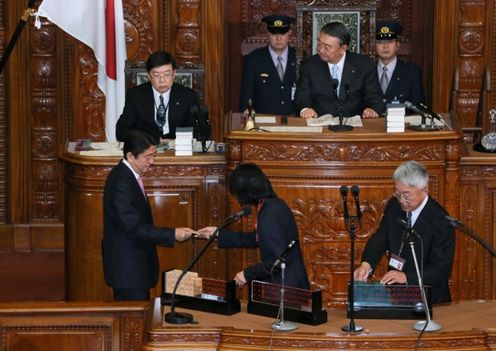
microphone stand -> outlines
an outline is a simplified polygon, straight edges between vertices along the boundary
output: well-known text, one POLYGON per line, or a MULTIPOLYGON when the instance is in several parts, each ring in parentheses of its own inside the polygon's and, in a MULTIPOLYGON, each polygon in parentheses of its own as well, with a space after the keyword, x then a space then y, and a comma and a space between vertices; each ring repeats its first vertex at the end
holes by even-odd
POLYGON ((413 325, 413 329, 420 331, 424 331, 424 330, 428 332, 433 331, 438 331, 442 329, 442 326, 431 319, 429 308, 424 288, 422 277, 420 273, 419 267, 415 252, 414 243, 411 227, 407 232, 409 244, 413 258, 417 276, 421 295, 424 308, 426 316, 426 320, 417 322, 413 325))
POLYGON ((344 104, 348 102, 349 98, 349 88, 350 87, 346 86, 346 97, 347 97, 345 101, 343 101, 338 97, 337 90, 337 85, 334 90, 335 97, 338 102, 339 124, 337 125, 329 125, 328 129, 336 132, 339 131, 349 131, 353 130, 353 126, 349 125, 343 125, 344 111, 344 104))
POLYGON ((203 247, 182 272, 177 280, 172 293, 171 298, 171 308, 170 312, 165 315, 165 321, 171 324, 185 324, 189 323, 194 324, 198 324, 194 320, 192 315, 188 313, 182 312, 175 312, 175 302, 176 292, 179 284, 185 275, 193 266, 199 259, 204 253, 210 245, 217 237, 221 229, 225 228, 225 227, 239 219, 238 215, 226 219, 222 225, 218 227, 215 231, 210 237, 203 247))
POLYGON ((22 15, 12 36, 4 50, 3 54, 0 60, 0 74, 1 74, 14 47, 25 26, 26 22, 28 21, 31 14, 35 12, 35 10, 33 7, 35 3, 35 0, 28 0, 27 6, 24 10, 22 15))
POLYGON ((285 259, 281 257, 281 281, 280 298, 280 302, 279 313, 280 317, 277 321, 272 324, 272 329, 282 331, 289 331, 297 329, 298 325, 296 323, 288 321, 284 321, 284 309, 285 287, 285 267, 286 269, 285 259))
POLYGON ((345 332, 361 332, 363 329, 363 327, 355 325, 354 316, 354 283, 355 285, 354 276, 354 266, 355 254, 354 256, 355 248, 355 241, 356 235, 355 220, 358 219, 357 216, 350 216, 349 219, 345 218, 345 222, 347 223, 347 227, 349 227, 349 232, 351 241, 350 266, 350 276, 349 297, 348 308, 350 320, 348 325, 342 326, 341 330, 345 332))

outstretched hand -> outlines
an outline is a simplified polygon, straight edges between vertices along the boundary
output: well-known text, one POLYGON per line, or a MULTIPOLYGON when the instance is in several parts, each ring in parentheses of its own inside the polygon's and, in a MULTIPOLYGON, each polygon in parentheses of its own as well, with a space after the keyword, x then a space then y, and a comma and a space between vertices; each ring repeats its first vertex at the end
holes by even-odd
POLYGON ((185 227, 181 228, 176 228, 175 231, 175 239, 180 242, 184 241, 190 238, 194 231, 190 228, 186 228, 185 227))
POLYGON ((217 230, 217 227, 213 226, 207 226, 209 227, 205 227, 196 231, 196 237, 204 239, 209 239, 213 233, 217 230))

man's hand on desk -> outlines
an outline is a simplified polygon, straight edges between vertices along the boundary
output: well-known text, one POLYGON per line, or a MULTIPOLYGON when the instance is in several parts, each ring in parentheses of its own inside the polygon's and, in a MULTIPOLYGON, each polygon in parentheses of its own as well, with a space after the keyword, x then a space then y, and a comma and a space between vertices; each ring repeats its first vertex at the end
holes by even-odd
POLYGON ((386 285, 395 284, 403 284, 407 283, 406 275, 402 272, 397 270, 391 270, 386 273, 382 278, 380 282, 383 284, 388 284, 386 285))
POLYGON ((365 119, 375 118, 379 117, 379 115, 376 111, 371 108, 365 108, 362 113, 361 117, 365 119))
POLYGON ((318 115, 314 109, 310 108, 305 108, 300 112, 300 116, 305 119, 314 118, 318 117, 318 115))
POLYGON ((354 279, 357 281, 367 281, 368 278, 371 273, 371 267, 369 263, 367 262, 362 262, 360 266, 354 270, 354 279))

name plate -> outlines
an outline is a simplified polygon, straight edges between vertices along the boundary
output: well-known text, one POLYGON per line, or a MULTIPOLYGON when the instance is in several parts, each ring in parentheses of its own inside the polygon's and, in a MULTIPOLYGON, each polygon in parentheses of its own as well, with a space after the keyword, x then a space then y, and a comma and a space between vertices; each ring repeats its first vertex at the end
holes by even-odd
MULTIPOLYGON (((313 291, 290 287, 284 287, 285 292, 284 297, 284 316, 286 320, 312 325, 318 325, 327 322, 327 311, 322 308, 322 290, 313 291)), ((251 281, 250 288, 249 300, 247 308, 248 313, 277 318, 279 310, 281 298, 281 285, 258 281, 251 281)))
MULTIPOLYGON (((415 285, 387 285, 376 282, 355 282, 354 289, 354 317, 365 319, 413 319, 426 318, 424 306, 419 286, 415 285)), ((432 317, 432 308, 430 300, 430 287, 426 285, 425 289, 429 310, 432 317)))

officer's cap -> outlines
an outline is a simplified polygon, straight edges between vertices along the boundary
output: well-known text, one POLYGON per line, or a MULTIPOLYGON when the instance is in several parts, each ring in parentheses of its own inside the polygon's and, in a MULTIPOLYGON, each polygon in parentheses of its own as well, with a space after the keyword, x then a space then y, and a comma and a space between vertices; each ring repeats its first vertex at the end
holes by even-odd
POLYGON ((378 21, 376 25, 376 40, 391 40, 395 39, 401 34, 403 29, 401 25, 397 22, 393 21, 378 21))
POLYGON ((262 22, 266 23, 268 31, 273 34, 283 34, 288 32, 290 28, 293 18, 289 16, 284 15, 272 14, 274 15, 269 15, 262 18, 262 22))

